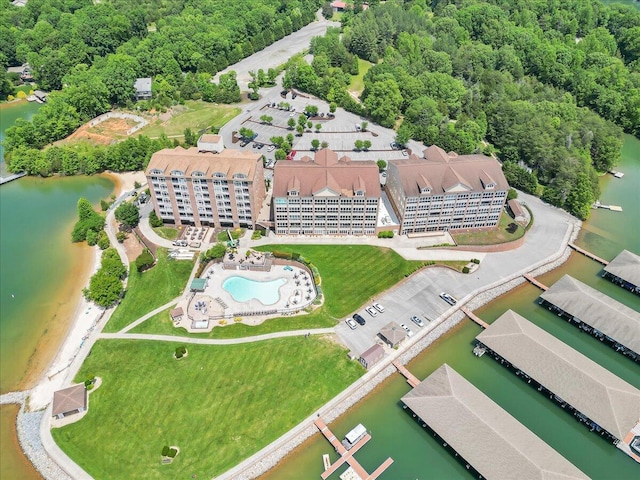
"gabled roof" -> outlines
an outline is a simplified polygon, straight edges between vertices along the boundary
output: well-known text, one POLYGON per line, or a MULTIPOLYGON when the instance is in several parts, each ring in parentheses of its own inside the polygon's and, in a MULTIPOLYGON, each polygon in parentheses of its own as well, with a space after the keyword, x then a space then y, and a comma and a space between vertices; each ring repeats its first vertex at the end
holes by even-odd
POLYGON ((640 314, 634 310, 568 275, 565 275, 540 296, 545 300, 561 309, 637 353, 640 353, 640 314))
POLYGON ((381 328, 379 334, 386 339, 393 345, 397 344, 404 340, 408 336, 405 330, 401 328, 399 324, 393 321, 381 328))
POLYGON ((640 419, 640 391, 626 382, 518 314, 509 310, 492 323, 488 329, 480 333, 476 338, 514 366, 524 372, 619 439, 623 439, 640 419))
POLYGON ((82 409, 82 410, 86 409, 87 403, 87 398, 86 389, 84 384, 78 384, 68 388, 54 392, 52 411, 52 415, 54 416, 71 412, 82 409))
POLYGON ((225 149, 217 154, 209 152, 199 152, 197 146, 187 149, 177 147, 173 149, 163 149, 153 154, 145 171, 148 176, 153 169, 161 170, 165 176, 169 176, 173 170, 183 171, 187 177, 196 171, 202 172, 207 177, 211 177, 216 173, 223 173, 229 180, 237 173, 243 174, 249 179, 253 179, 258 162, 262 162, 260 153, 230 149, 225 149))
POLYGON ((640 286, 640 256, 637 255, 627 250, 624 250, 614 258, 608 265, 604 267, 604 270, 636 286, 640 286))
POLYGON ((297 178, 300 185, 299 196, 308 197, 319 194, 324 195, 331 193, 346 197, 354 196, 356 190, 364 190, 366 197, 380 198, 381 193, 378 168, 376 163, 372 161, 352 161, 349 157, 345 156, 338 158, 337 152, 327 149, 323 149, 315 153, 313 160, 306 155, 299 160, 293 160, 277 162, 274 168, 273 197, 285 197, 289 191, 288 186, 293 177, 297 178))
POLYGON ((588 477, 449 366, 444 364, 402 398, 403 402, 424 421, 477 471, 486 479, 524 479, 557 480, 584 479, 588 477))
POLYGON ((458 155, 453 152, 447 153, 439 147, 433 145, 424 150, 424 159, 412 154, 406 158, 389 161, 389 175, 395 176, 401 186, 405 196, 410 197, 420 196, 422 188, 420 184, 424 181, 430 185, 430 195, 439 195, 449 192, 469 191, 484 192, 488 183, 494 183, 496 192, 510 189, 502 170, 501 165, 496 159, 482 155, 458 155))

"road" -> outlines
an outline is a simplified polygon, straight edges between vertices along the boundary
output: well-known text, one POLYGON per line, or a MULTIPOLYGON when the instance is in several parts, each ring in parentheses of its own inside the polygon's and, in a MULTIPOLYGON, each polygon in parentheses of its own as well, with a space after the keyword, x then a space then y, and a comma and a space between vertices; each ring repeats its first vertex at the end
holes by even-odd
POLYGON ((248 83, 252 80, 248 71, 257 71, 262 68, 265 72, 270 68, 275 68, 279 66, 295 54, 300 53, 307 49, 309 46, 311 38, 324 35, 328 27, 340 27, 339 23, 326 20, 319 15, 320 19, 283 38, 262 50, 219 72, 214 78, 217 83, 219 76, 232 70, 236 72, 238 84, 242 92, 248 90, 248 83))

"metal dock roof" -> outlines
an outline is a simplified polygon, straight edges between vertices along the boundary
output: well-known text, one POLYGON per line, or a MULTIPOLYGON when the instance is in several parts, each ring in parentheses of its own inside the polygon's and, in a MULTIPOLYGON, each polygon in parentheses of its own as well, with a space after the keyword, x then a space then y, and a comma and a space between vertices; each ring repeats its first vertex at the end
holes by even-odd
POLYGON ((623 439, 640 419, 640 391, 601 366, 518 314, 509 310, 492 323, 490 328, 480 333, 476 338, 496 353, 612 434, 619 439, 623 439))
POLYGON ((539 297, 554 305, 637 353, 640 353, 640 314, 634 310, 568 275, 565 275, 539 297))
POLYGON ((604 271, 616 276, 636 286, 640 286, 640 256, 637 255, 627 250, 624 250, 614 258, 608 265, 604 267, 604 271))
POLYGON ((425 422, 478 472, 487 479, 565 479, 584 479, 588 477, 449 366, 444 364, 402 398, 403 402, 425 422))

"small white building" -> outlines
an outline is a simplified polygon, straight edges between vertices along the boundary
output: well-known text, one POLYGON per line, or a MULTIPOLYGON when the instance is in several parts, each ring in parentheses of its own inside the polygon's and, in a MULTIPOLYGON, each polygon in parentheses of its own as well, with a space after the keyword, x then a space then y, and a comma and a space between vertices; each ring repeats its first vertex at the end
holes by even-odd
POLYGON ((149 78, 137 78, 134 84, 135 94, 137 100, 144 100, 152 98, 152 78, 148 77, 149 78))
POLYGON ((197 144, 198 152, 206 152, 219 153, 224 150, 224 145, 223 141, 222 136, 214 134, 204 134, 198 139, 197 144))

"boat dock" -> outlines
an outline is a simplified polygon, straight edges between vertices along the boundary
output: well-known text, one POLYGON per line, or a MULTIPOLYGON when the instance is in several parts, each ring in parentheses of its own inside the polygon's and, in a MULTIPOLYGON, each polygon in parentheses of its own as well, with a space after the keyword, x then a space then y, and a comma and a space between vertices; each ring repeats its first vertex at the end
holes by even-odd
POLYGON ((346 449, 333 433, 322 419, 318 418, 313 422, 318 429, 332 445, 340 456, 336 462, 332 464, 321 474, 321 478, 325 480, 346 462, 361 480, 374 480, 379 476, 393 463, 393 459, 390 457, 371 474, 364 469, 354 457, 355 453, 371 439, 371 435, 368 433, 349 450, 346 449))
POLYGON ((490 326, 487 323, 475 315, 475 314, 465 307, 461 307, 460 310, 468 317, 476 323, 485 329, 486 329, 490 326))
POLYGON ((624 173, 620 172, 621 171, 610 170, 609 173, 613 175, 616 178, 622 178, 624 177, 624 173))
POLYGON ((537 287, 544 291, 548 291, 548 287, 537 280, 533 277, 528 274, 524 274, 523 277, 532 284, 537 287))
POLYGON ((27 175, 26 172, 23 172, 19 173, 13 174, 7 177, 0 177, 0 185, 11 182, 12 181, 23 177, 27 175))
POLYGON ((598 201, 592 205, 592 208, 596 209, 600 208, 605 209, 612 211, 615 211, 622 212, 623 210, 621 206, 613 205, 608 205, 602 204, 598 201))
POLYGON ((609 262, 601 258, 590 252, 579 247, 572 243, 569 243, 568 246, 579 253, 580 253, 606 266, 610 263, 609 262))
POLYGON ((397 360, 394 360, 392 363, 400 373, 407 379, 407 383, 415 388, 421 381, 416 377, 405 367, 397 360))

